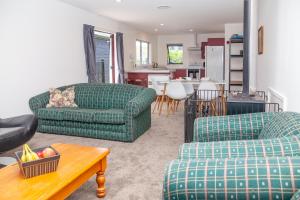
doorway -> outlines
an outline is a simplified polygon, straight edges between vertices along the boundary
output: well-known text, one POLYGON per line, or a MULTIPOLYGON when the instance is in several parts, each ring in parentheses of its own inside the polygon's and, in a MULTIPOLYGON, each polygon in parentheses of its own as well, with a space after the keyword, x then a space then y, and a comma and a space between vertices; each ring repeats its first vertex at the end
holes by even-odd
POLYGON ((99 75, 99 80, 96 80, 100 83, 115 83, 115 76, 114 47, 114 35, 110 33, 98 31, 95 31, 94 34, 95 47, 96 57, 96 62, 97 72, 99 75))

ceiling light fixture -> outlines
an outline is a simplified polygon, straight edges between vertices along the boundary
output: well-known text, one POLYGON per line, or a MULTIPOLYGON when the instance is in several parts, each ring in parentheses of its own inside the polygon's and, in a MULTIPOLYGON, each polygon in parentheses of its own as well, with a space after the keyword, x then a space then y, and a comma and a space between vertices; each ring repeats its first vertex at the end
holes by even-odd
POLYGON ((193 29, 189 29, 190 32, 193 32, 193 29))
POLYGON ((163 22, 162 24, 161 22, 160 26, 164 26, 163 22))
POLYGON ((114 0, 118 3, 120 3, 124 0, 114 0))
POLYGON ((161 5, 156 8, 158 9, 165 10, 166 9, 170 9, 171 7, 167 5, 161 5))

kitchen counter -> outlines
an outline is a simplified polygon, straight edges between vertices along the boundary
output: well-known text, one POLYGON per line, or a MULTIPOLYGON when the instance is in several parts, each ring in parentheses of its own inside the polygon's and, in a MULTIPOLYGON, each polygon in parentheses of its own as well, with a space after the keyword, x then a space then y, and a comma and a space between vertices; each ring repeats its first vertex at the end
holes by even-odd
POLYGON ((128 73, 141 73, 156 74, 168 74, 172 72, 172 70, 162 69, 164 70, 160 69, 135 69, 137 70, 132 70, 125 72, 128 73))

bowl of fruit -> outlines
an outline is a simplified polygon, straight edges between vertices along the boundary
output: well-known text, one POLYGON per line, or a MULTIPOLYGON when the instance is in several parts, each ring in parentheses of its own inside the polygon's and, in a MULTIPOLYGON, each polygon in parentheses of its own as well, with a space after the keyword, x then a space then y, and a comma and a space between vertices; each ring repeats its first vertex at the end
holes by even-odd
POLYGON ((25 178, 29 178, 56 171, 57 170, 58 162, 59 164, 60 155, 53 147, 49 146, 43 148, 39 148, 31 150, 31 148, 26 144, 25 144, 22 151, 15 152, 16 157, 21 171, 25 178))

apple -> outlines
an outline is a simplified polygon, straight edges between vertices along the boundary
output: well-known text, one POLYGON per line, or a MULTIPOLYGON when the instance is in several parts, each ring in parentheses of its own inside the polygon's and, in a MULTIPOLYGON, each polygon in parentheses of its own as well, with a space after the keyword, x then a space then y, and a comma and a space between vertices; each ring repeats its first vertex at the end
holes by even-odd
POLYGON ((40 158, 44 158, 43 152, 42 151, 38 151, 40 152, 37 152, 38 157, 40 158))
POLYGON ((48 147, 46 148, 42 151, 44 159, 45 158, 51 157, 56 155, 55 151, 51 148, 48 147))

